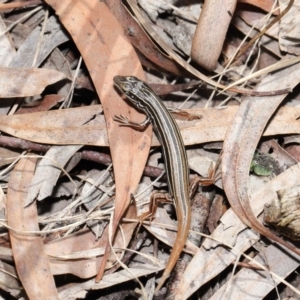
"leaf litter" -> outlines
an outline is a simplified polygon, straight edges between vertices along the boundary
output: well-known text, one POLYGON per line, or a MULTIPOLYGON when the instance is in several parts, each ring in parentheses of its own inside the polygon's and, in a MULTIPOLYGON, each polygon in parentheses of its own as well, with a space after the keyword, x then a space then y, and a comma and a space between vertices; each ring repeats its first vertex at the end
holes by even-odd
MULTIPOLYGON (((4 1, 0 6, 0 82, 1 107, 0 112, 1 194, 0 208, 2 233, 1 254, 1 289, 13 298, 48 299, 72 299, 110 296, 109 287, 118 285, 119 300, 128 291, 132 297, 154 298, 154 280, 160 276, 176 235, 173 207, 159 208, 153 219, 140 222, 138 215, 147 210, 152 190, 167 190, 159 145, 150 125, 145 132, 119 126, 113 121, 114 115, 127 115, 136 122, 143 121, 144 116, 128 104, 113 86, 113 76, 118 75, 133 75, 152 84, 168 107, 185 109, 178 122, 188 154, 190 168, 194 174, 207 177, 221 154, 222 160, 215 185, 199 188, 198 192, 212 204, 215 197, 219 197, 218 212, 212 213, 207 226, 214 232, 192 232, 205 237, 199 248, 197 238, 186 242, 183 259, 188 265, 185 271, 178 269, 165 290, 160 292, 173 299, 193 299, 193 293, 212 299, 272 299, 280 282, 287 287, 277 292, 282 298, 288 294, 299 295, 299 289, 294 279, 299 263, 298 249, 288 240, 266 228, 262 220, 264 205, 271 202, 280 190, 298 186, 297 150, 299 127, 299 46, 297 42, 297 1, 237 1, 224 20, 218 2, 206 9, 205 21, 196 22, 204 6, 186 2, 181 6, 163 1, 80 1, 4 1), (281 167, 282 174, 264 177, 249 173, 252 159, 257 150, 272 156, 281 167), (198 46, 216 45, 217 32, 219 44, 214 54, 198 46), (275 18, 280 19, 258 39, 257 35, 275 18), (207 283, 220 286, 208 297, 205 287, 207 283), (252 49, 243 46, 248 40, 244 37, 256 41, 252 49), (139 240, 137 230, 146 233, 146 240, 139 240), (159 239, 159 252, 152 244, 159 239), (137 191, 144 190, 149 190, 134 198, 137 191), (227 21, 228 30, 223 34, 218 26, 223 30, 227 21), (201 28, 204 22, 209 29, 201 28), (154 174, 161 174, 157 181, 154 174), (197 117, 184 119, 188 115, 197 117)), ((208 216, 208 211, 210 207, 200 207, 200 213, 208 216)))

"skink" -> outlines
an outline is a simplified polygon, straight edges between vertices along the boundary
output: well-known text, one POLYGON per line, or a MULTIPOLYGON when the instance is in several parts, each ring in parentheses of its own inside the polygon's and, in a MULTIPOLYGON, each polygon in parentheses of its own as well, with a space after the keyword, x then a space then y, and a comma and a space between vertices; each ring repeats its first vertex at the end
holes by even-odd
POLYGON ((187 157, 182 138, 178 126, 168 110, 164 105, 161 100, 146 83, 132 76, 115 76, 114 81, 116 85, 127 97, 132 104, 138 109, 144 112, 147 116, 144 122, 140 124, 130 122, 122 116, 114 118, 124 125, 133 127, 144 126, 149 122, 151 122, 161 144, 164 159, 169 191, 169 195, 173 198, 176 210, 178 223, 178 230, 174 246, 171 252, 170 257, 160 281, 155 291, 158 291, 169 276, 175 265, 181 253, 188 235, 190 227, 191 215, 189 193, 189 170, 187 162, 187 157))

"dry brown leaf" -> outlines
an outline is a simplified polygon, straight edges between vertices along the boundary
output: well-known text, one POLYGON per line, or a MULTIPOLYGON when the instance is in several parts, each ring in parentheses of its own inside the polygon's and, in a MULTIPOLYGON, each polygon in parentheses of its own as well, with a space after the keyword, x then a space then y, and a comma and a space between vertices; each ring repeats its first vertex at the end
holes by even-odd
POLYGON ((128 282, 136 277, 140 277, 149 275, 158 272, 163 269, 160 267, 154 267, 151 265, 146 265, 142 265, 129 268, 130 273, 126 270, 122 270, 113 274, 109 274, 104 276, 101 282, 97 283, 92 279, 83 283, 80 283, 60 291, 59 295, 59 299, 66 300, 77 299, 78 294, 82 291, 95 290, 107 288, 115 285, 121 283, 128 282))
POLYGON ((22 286, 20 282, 17 278, 17 273, 15 267, 2 261, 0 261, 0 266, 1 270, 0 277, 0 284, 1 288, 17 298, 22 288, 22 286))
MULTIPOLYGON (((289 53, 289 54, 298 55, 300 54, 299 41, 299 20, 298 16, 299 12, 299 2, 297 1, 291 8, 286 15, 280 22, 279 39, 279 46, 281 51, 289 53)), ((280 6, 282 11, 288 6, 288 2, 283 1, 279 1, 280 6)))
POLYGON ((165 52, 175 61, 185 69, 192 74, 201 80, 208 84, 220 89, 250 95, 255 95, 255 91, 247 89, 237 88, 232 85, 227 87, 220 83, 208 77, 199 71, 190 64, 179 55, 176 53, 176 49, 172 49, 160 36, 149 23, 145 21, 142 15, 138 6, 134 0, 127 0, 128 4, 130 4, 130 7, 134 13, 134 16, 143 28, 156 42, 158 44, 163 47, 165 52))
MULTIPOLYGON (((51 0, 44 0, 53 5, 69 33, 68 38, 73 37, 76 46, 70 41, 61 48, 63 52, 56 49, 51 54, 59 52, 63 59, 60 64, 54 64, 54 68, 60 71, 70 78, 70 73, 60 66, 70 64, 73 70, 77 63, 80 74, 91 75, 93 82, 93 90, 83 101, 84 89, 79 90, 75 85, 74 97, 70 96, 74 101, 74 106, 85 106, 91 99, 95 104, 95 88, 102 102, 108 129, 108 137, 104 119, 98 106, 90 107, 88 112, 84 107, 74 110, 67 110, 63 112, 52 112, 48 114, 25 114, 23 118, 13 117, 0 117, 0 131, 2 126, 8 133, 42 143, 65 145, 74 144, 101 145, 108 146, 108 139, 112 148, 115 169, 117 169, 117 197, 116 210, 120 214, 114 219, 113 228, 116 226, 129 201, 129 193, 134 190, 144 165, 150 142, 149 137, 123 128, 119 132, 112 120, 113 115, 121 113, 128 116, 133 121, 141 120, 145 117, 135 116, 133 111, 125 105, 112 88, 112 73, 120 74, 119 72, 124 60, 127 64, 121 75, 135 74, 135 57, 130 54, 119 55, 119 49, 126 52, 130 48, 122 36, 135 39, 141 39, 136 33, 141 28, 132 25, 135 21, 127 17, 118 19, 124 25, 122 35, 114 19, 106 9, 105 3, 109 2, 111 9, 124 9, 121 3, 115 0, 102 1, 96 0, 65 1, 51 0), (85 66, 80 66, 76 45, 85 62, 85 66), (118 50, 114 51, 115 42, 118 42, 118 50), (118 147, 117 139, 123 143, 118 147), (120 35, 122 42, 117 41, 120 35), (125 178, 125 182, 119 182, 125 178), (124 154, 128 156, 123 159, 124 154)), ((96 274, 98 266, 101 262, 101 257, 81 259, 81 255, 104 251, 108 238, 108 230, 106 230, 99 245, 95 245, 95 236, 91 235, 86 239, 75 236, 63 239, 57 246, 57 251, 68 248, 68 253, 63 253, 61 258, 51 257, 53 272, 58 274, 73 273, 84 278, 96 274), (77 246, 83 250, 74 251, 77 246), (92 244, 96 249, 89 249, 92 244)), ((224 140, 226 131, 238 110, 238 107, 218 111, 215 109, 199 110, 203 116, 201 120, 193 120, 189 122, 179 121, 186 146, 206 142, 224 140)), ((48 15, 45 9, 24 22, 27 27, 25 37, 34 28, 35 42, 30 44, 30 38, 26 40, 27 51, 21 50, 24 39, 20 42, 16 40, 16 35, 6 34, 7 40, 12 36, 13 49, 18 49, 18 58, 14 62, 32 64, 32 59, 27 59, 26 54, 30 52, 30 58, 36 55, 45 58, 44 51, 35 46, 45 38, 51 52, 52 38, 48 41, 47 36, 55 37, 55 30, 49 29, 46 25, 46 32, 42 34, 43 24, 56 23, 58 31, 62 31, 59 19, 53 14, 53 10, 49 10, 51 17, 47 19, 48 15)), ((204 262, 194 261, 193 270, 185 275, 194 277, 186 282, 184 292, 189 293, 191 288, 200 287, 198 281, 217 276, 224 265, 228 266, 227 262, 235 259, 231 252, 227 257, 229 247, 223 251, 218 251, 221 247, 211 249, 202 251, 213 255, 204 256, 204 262), (204 265, 212 269, 198 269, 204 265), (192 275, 198 272, 197 276, 192 275)), ((298 108, 293 108, 278 110, 269 126, 266 134, 271 135, 294 133, 298 133, 300 129, 298 108)), ((231 228, 236 225, 244 230, 245 236, 240 236, 237 244, 242 250, 246 250, 259 237, 245 230, 245 224, 235 223, 223 223, 223 236, 233 240, 231 228)), ((69 297, 73 299, 85 297, 88 290, 105 287, 106 282, 102 282, 98 285, 92 280, 80 284, 72 282, 73 290, 69 289, 70 285, 63 287, 67 289, 62 299, 69 297)), ((95 211, 86 219, 82 210, 78 210, 74 218, 78 218, 80 224, 90 225, 88 219, 95 224, 95 218, 102 217, 102 212, 95 211)), ((171 51, 171 56, 197 76, 202 76, 196 69, 192 67, 177 55, 178 50, 166 49, 171 51)), ((9 25, 29 11, 13 11, 4 16, 9 25)), ((66 227, 56 235, 51 235, 49 239, 67 231, 72 232, 76 226, 66 222, 66 227)), ((80 165, 80 175, 76 174, 76 180, 85 179, 86 172, 85 165, 80 165)), ((109 278, 109 285, 124 281, 123 276, 119 281, 119 273, 109 278)), ((3 246, 0 251, 4 258, 11 259, 10 249, 3 246)), ((72 92, 73 85, 67 84, 63 80, 64 94, 72 92)), ((253 0, 259 7, 272 1, 259 1, 253 0)), ((131 238, 132 231, 125 228, 126 240, 131 238)), ((143 79, 139 64, 135 75, 143 79)), ((242 8, 249 8, 254 11, 260 11, 248 5, 241 5, 242 8)), ((154 221, 163 223, 167 220, 163 217, 154 221)), ((278 50, 278 42, 275 41, 276 54, 281 55, 278 50)), ((56 223, 52 223, 44 227, 44 232, 56 223)), ((59 83, 50 88, 58 89, 63 85, 59 83)), ((259 55, 257 68, 264 59, 259 55)), ((139 265, 140 272, 133 271, 137 274, 142 275, 144 271, 139 265)), ((4 195, 0 203, 0 207, 5 206, 4 195)), ((158 146, 158 140, 154 137, 152 144, 158 146)), ((11 99, 1 105, 9 107, 11 99)), ((166 240, 163 230, 159 238, 166 240)), ((141 45, 148 49, 147 44, 140 40, 141 45)), ((264 48, 261 47, 262 55, 267 55, 264 48)), ((214 102, 224 98, 221 94, 214 102)), ((66 280, 72 281, 73 276, 68 276, 66 280)), ((193 94, 193 101, 200 95, 193 94)), ((250 280, 258 280, 254 277, 246 277, 250 280)), ((177 20, 175 14, 170 22, 177 20)), ((117 236, 115 241, 120 242, 121 238, 117 236)), ((251 86, 255 85, 258 81, 252 81, 251 86)), ((39 203, 42 209, 45 210, 43 203, 39 203)), ((253 288, 249 282, 249 292, 253 288)), ((205 92, 200 97, 206 98, 205 92)), ((240 151, 239 158, 244 155, 240 151)), ((197 144, 198 153, 201 153, 197 144)), ((222 296, 226 295, 223 289, 222 296)), ((157 27, 152 27, 157 32, 157 27)), ((42 148, 47 146, 37 145, 42 148)), ((299 99, 293 99, 295 103, 299 99)), ((173 240, 168 238, 169 243, 173 240)), ((37 97, 32 98, 34 102, 37 97)))
POLYGON ((70 109, 33 113, 28 114, 5 116, 7 115, 0 115, 0 130, 16 136, 26 136, 26 139, 37 141, 44 143, 57 145, 60 144, 82 144, 76 142, 81 140, 87 139, 85 145, 92 141, 91 145, 104 145, 108 146, 107 136, 107 132, 103 115, 99 115, 102 113, 102 106, 98 105, 94 105, 95 106, 82 107, 75 109, 70 109), (106 132, 105 136, 101 135, 101 133, 106 132), (61 141, 63 143, 57 143, 57 141, 61 141))
MULTIPOLYGON (((133 48, 124 37, 123 29, 111 13, 104 2, 100 2, 96 0, 85 0, 74 2, 70 0, 61 1, 59 0, 46 0, 46 2, 54 8, 64 26, 68 30, 77 46, 84 60, 94 84, 103 106, 107 126, 109 143, 115 172, 116 192, 114 217, 112 231, 112 235, 116 231, 117 225, 129 204, 130 198, 130 194, 134 192, 140 179, 149 151, 151 139, 151 126, 145 132, 139 132, 129 128, 121 127, 113 121, 113 116, 122 114, 128 115, 137 122, 142 121, 145 117, 122 100, 113 86, 113 77, 117 75, 134 75, 144 80, 144 74, 137 56, 133 48)), ((105 266, 103 263, 100 274, 105 266)))
MULTIPOLYGON (((18 50, 12 61, 10 62, 9 66, 17 68, 24 67, 22 68, 38 67, 43 63, 43 68, 57 70, 65 74, 68 78, 72 78, 70 67, 64 56, 57 47, 70 39, 57 18, 58 17, 52 16, 46 20, 45 29, 43 33, 41 26, 36 26, 31 32, 25 33, 30 29, 25 25, 18 24, 14 29, 12 33, 12 37, 18 50), (38 49, 38 55, 36 54, 38 49)), ((71 83, 66 81, 62 84, 54 86, 59 90, 57 92, 62 95, 67 96, 71 87, 71 83)))
MULTIPOLYGON (((15 151, 5 148, 0 147, 0 156, 1 158, 0 163, 0 167, 11 163, 15 160, 20 156, 20 151, 15 151)), ((2 206, 0 203, 0 207, 2 206)))
MULTIPOLYGON (((62 167, 63 169, 73 156, 82 146, 80 145, 70 145, 68 146, 53 146, 48 150, 43 159, 38 162, 32 181, 31 185, 30 185, 25 203, 26 206, 33 202, 35 199, 42 200, 51 195, 56 184, 62 172, 62 167)), ((73 185, 73 190, 75 191, 77 187, 73 185)))
MULTIPOLYGON (((100 265, 105 248, 108 242, 108 228, 107 226, 100 240, 96 240, 91 230, 87 229, 81 230, 73 234, 63 238, 55 240, 46 244, 45 246, 45 250, 50 259, 51 272, 56 275, 70 273, 82 278, 89 278, 96 275, 100 265), (86 256, 92 251, 93 257, 91 258, 86 256), (97 251, 97 257, 95 257, 93 250, 97 251), (80 257, 79 259, 75 254, 77 253, 80 257)), ((119 248, 126 248, 131 238, 136 225, 136 223, 125 222, 120 224, 126 241, 124 241, 120 230, 117 231, 115 240, 114 247, 119 248)), ((137 214, 135 205, 131 204, 123 217, 130 219, 136 219, 137 214)), ((115 261, 115 257, 111 256, 111 261, 107 267, 111 267, 115 261)))
POLYGON ((40 0, 28 0, 26 1, 15 1, 11 3, 0 4, 0 10, 2 11, 9 10, 17 8, 25 7, 30 6, 34 6, 42 3, 41 2, 40 0))
MULTIPOLYGON (((263 299, 274 289, 274 285, 278 285, 281 281, 274 276, 271 276, 268 271, 258 271, 254 269, 242 268, 238 273, 234 275, 228 283, 223 285, 210 299, 211 300, 223 299, 224 295, 228 295, 232 299, 263 299), (248 297, 247 295, 252 295, 248 297)), ((286 253, 274 245, 270 245, 261 253, 260 253, 254 257, 255 261, 256 261, 263 265, 267 264, 268 270, 283 278, 285 278, 293 272, 298 267, 299 263, 295 254, 286 253)), ((253 265, 251 261, 249 265, 253 265)))
POLYGON ((185 69, 189 71, 189 72, 205 82, 221 89, 225 88, 226 87, 218 83, 206 76, 200 72, 198 70, 188 63, 180 56, 165 42, 162 39, 153 28, 152 25, 145 21, 142 15, 138 6, 134 0, 128 0, 128 2, 135 15, 135 17, 143 28, 156 42, 158 44, 162 47, 163 47, 167 54, 180 65, 185 69))
POLYGON ((131 16, 119 0, 108 0, 106 2, 109 8, 114 15, 117 19, 124 29, 124 35, 129 41, 133 45, 140 50, 142 54, 156 65, 163 69, 173 73, 178 74, 182 73, 182 71, 175 62, 166 56, 167 55, 162 54, 160 50, 146 34, 143 30, 131 16))
POLYGON ((300 160, 300 148, 299 144, 292 144, 290 145, 285 148, 288 153, 299 162, 300 160))
MULTIPOLYGON (((274 0, 238 0, 238 2, 243 3, 247 3, 262 9, 263 10, 267 12, 269 12, 271 11, 274 4, 274 0)), ((277 11, 273 14, 278 14, 278 11, 277 11)))
MULTIPOLYGON (((269 120, 280 104, 285 97, 283 96, 275 96, 264 100, 256 97, 247 98, 243 101, 232 123, 227 132, 223 147, 222 162, 222 177, 224 189, 232 208, 243 222, 265 236, 283 245, 294 252, 300 255, 300 250, 289 244, 270 231, 259 222, 254 215, 249 201, 248 186, 249 173, 251 161, 259 140, 269 120)), ((300 79, 299 63, 293 66, 280 71, 270 76, 265 77, 258 85, 257 89, 263 91, 267 89, 274 89, 279 85, 283 87, 288 86, 292 88, 298 84, 300 79)))
POLYGON ((64 74, 58 71, 46 69, 39 69, 33 68, 29 69, 21 68, 0 68, 0 98, 5 98, 24 97, 37 95, 43 92, 43 91, 47 86, 67 78, 64 74))
MULTIPOLYGON (((4 34, 6 35, 1 35, 0 40, 0 46, 1 44, 0 51, 0 66, 3 67, 7 67, 13 58, 14 58, 16 51, 12 44, 8 34, 4 34)), ((6 27, 4 22, 1 16, 0 21, 0 31, 3 32, 6 30, 6 27)))
MULTIPOLYGON (((266 35, 263 35, 260 39, 260 45, 267 49, 277 57, 282 57, 282 54, 278 46, 278 41, 266 35)), ((239 17, 237 17, 232 20, 232 25, 233 25, 240 31, 244 34, 252 38, 257 34, 259 33, 259 31, 255 29, 254 29, 243 20, 239 17)), ((243 11, 239 13, 242 14, 248 14, 248 12, 243 11)), ((260 14, 260 17, 262 17, 261 13, 256 12, 252 14, 260 14)))
POLYGON ((224 199, 220 195, 216 195, 218 196, 215 196, 211 205, 208 218, 207 219, 207 228, 208 228, 210 233, 212 233, 215 229, 220 219, 223 214, 223 208, 224 210, 223 203, 224 199))
POLYGON ((43 242, 41 236, 31 235, 25 235, 23 231, 39 231, 36 203, 24 208, 24 202, 26 198, 28 189, 34 172, 36 161, 30 158, 22 158, 16 165, 10 177, 8 185, 7 202, 7 216, 8 224, 12 229, 9 230, 14 259, 19 277, 27 294, 30 299, 58 299, 57 292, 53 276, 50 270, 50 264, 45 252, 43 242))
MULTIPOLYGON (((239 17, 244 21, 250 26, 253 27, 258 30, 263 30, 266 25, 265 12, 244 10, 239 12, 239 17)), ((279 38, 278 37, 279 24, 275 23, 267 32, 266 35, 274 38, 275 39, 279 38)), ((276 44, 278 47, 278 43, 276 40, 276 44)))
POLYGON ((40 47, 36 60, 35 67, 39 66, 51 53, 56 47, 65 42, 69 40, 69 36, 68 36, 55 16, 51 16, 47 21, 46 27, 45 29, 47 34, 44 34, 40 46, 39 43, 41 36, 41 31, 42 29, 38 26, 34 29, 22 44, 19 48, 14 58, 9 65, 10 67, 19 68, 21 67, 26 68, 31 68, 35 59, 36 51, 36 47, 40 47))
MULTIPOLYGON (((154 217, 151 222, 151 225, 144 225, 145 228, 164 243, 172 247, 173 247, 176 237, 176 229, 177 227, 175 223, 171 219, 167 213, 165 209, 162 209, 158 208, 154 217), (167 230, 156 225, 156 223, 166 225, 164 226, 171 227, 171 230, 167 230)), ((186 243, 184 250, 186 253, 195 254, 198 248, 192 243, 187 240, 186 243)))
MULTIPOLYGON (((0 115, 0 130, 16 137, 38 143, 52 144, 56 145, 75 144, 102 146, 108 146, 107 132, 103 115, 101 115, 102 109, 100 105, 94 105, 92 106, 52 111, 33 113, 21 115, 4 116, 0 115)), ((224 109, 210 108, 206 108, 191 109, 187 110, 190 114, 202 116, 201 119, 190 121, 177 120, 185 145, 192 145, 217 141, 223 141, 225 137, 227 129, 238 110, 238 106, 231 106, 224 109)), ((284 106, 280 108, 270 122, 262 135, 266 136, 291 134, 300 132, 300 125, 298 121, 300 114, 300 108, 284 106)), ((155 136, 151 143, 152 146, 159 146, 158 140, 155 136)))
MULTIPOLYGON (((227 267, 236 260, 237 253, 244 252, 252 246, 260 238, 251 229, 247 229, 247 227, 237 216, 231 208, 222 217, 219 225, 210 236, 218 241, 218 243, 208 238, 205 240, 202 246, 194 257, 183 275, 180 287, 181 294, 177 299, 179 300, 187 298, 207 282, 218 275, 227 267), (230 251, 229 247, 219 246, 223 243, 235 248, 235 251, 230 251)), ((257 215, 262 212, 265 204, 270 202, 277 196, 276 191, 279 189, 288 188, 298 184, 300 173, 300 164, 297 164, 287 170, 265 184, 259 183, 260 187, 254 182, 255 187, 251 189, 256 191, 251 197, 255 215, 257 215)), ((287 254, 287 258, 290 258, 290 262, 294 259, 287 254)), ((255 289, 255 285, 252 287, 255 289)))
POLYGON ((14 114, 26 114, 34 112, 48 111, 51 108, 64 99, 64 97, 60 95, 55 94, 53 95, 45 95, 41 101, 37 102, 35 102, 33 106, 23 106, 14 114))
POLYGON ((274 158, 278 163, 280 169, 283 170, 290 167, 294 165, 299 161, 289 154, 286 148, 284 149, 275 139, 271 139, 262 144, 261 150, 265 148, 268 151, 262 151, 269 154, 271 150, 272 152, 272 158, 274 158))
MULTIPOLYGON (((81 278, 88 278, 96 275, 99 267, 101 258, 100 257, 86 258, 78 258, 74 260, 70 258, 60 259, 57 257, 65 256, 63 257, 70 256, 74 253, 79 252, 83 252, 95 248, 103 248, 102 255, 104 252, 104 248, 106 244, 106 241, 100 240, 101 241, 95 239, 95 235, 88 229, 84 229, 77 232, 66 237, 55 240, 46 244, 45 246, 45 250, 50 260, 51 271, 54 275, 65 274, 73 274, 81 278)), ((82 256, 87 255, 83 254, 82 256)))
POLYGON ((204 2, 197 26, 194 36, 191 51, 191 56, 194 61, 202 67, 212 72, 216 68, 223 46, 228 29, 236 7, 237 0, 214 0, 204 2), (213 28, 213 31, 210 29, 213 28))

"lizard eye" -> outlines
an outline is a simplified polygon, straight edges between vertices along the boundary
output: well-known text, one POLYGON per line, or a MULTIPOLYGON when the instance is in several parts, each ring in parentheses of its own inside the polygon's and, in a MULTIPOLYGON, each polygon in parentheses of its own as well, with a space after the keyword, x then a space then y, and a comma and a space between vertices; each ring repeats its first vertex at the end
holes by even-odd
POLYGON ((122 86, 122 88, 124 92, 128 92, 132 90, 132 85, 127 83, 124 83, 123 81, 121 88, 122 86))

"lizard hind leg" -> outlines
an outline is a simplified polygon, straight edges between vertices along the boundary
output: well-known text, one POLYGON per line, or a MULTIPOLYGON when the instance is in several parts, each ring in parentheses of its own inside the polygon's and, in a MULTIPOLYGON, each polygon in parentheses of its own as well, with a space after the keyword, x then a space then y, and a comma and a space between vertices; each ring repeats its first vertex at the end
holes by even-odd
POLYGON ((147 219, 151 222, 155 215, 158 205, 158 203, 165 203, 169 204, 173 203, 172 197, 167 193, 161 192, 153 192, 150 198, 149 209, 149 210, 145 212, 140 216, 139 217, 139 226, 137 232, 139 231, 141 224, 142 226, 143 221, 147 220, 147 219))

